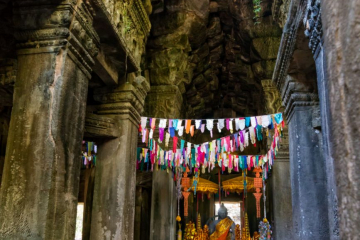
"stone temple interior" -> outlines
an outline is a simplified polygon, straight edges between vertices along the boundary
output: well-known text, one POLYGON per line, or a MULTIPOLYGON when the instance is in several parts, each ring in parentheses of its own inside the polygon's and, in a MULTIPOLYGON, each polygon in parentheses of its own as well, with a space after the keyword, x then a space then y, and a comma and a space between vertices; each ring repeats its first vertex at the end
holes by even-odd
MULTIPOLYGON (((360 239, 358 230, 360 219, 360 157, 358 151, 360 144, 360 83, 359 79, 360 59, 360 0, 320 0, 0 0, 0 240, 115 240, 238 239, 313 240, 360 239), (142 166, 138 160, 140 150, 149 148, 139 128, 144 117, 155 119, 232 119, 265 115, 281 113, 285 124, 281 127, 281 138, 273 165, 264 178, 260 205, 251 191, 228 192, 222 183, 240 177, 256 178, 256 170, 225 171, 219 166, 199 173, 201 178, 220 190, 211 194, 201 193, 200 180, 197 194, 189 190, 188 200, 178 199, 180 182, 185 167, 142 166), (220 202, 225 204, 234 224, 230 226, 222 217, 220 202), (266 223, 271 225, 271 236, 258 227, 266 223), (228 224, 223 236, 218 235, 221 224, 228 224), (197 228, 187 228, 191 220, 197 228), (238 222, 242 227, 231 228, 238 222)), ((232 130, 214 131, 213 136, 197 128, 193 133, 170 139, 169 146, 180 147, 180 140, 200 144, 232 134, 232 130)), ((266 154, 272 143, 265 136, 241 151, 233 151, 232 154, 251 156, 266 154)), ((156 128, 152 139, 160 139, 160 128, 156 128)), ((189 179, 196 179, 195 169, 189 173, 189 179)), ((170 151, 171 147, 159 142, 161 148, 170 151)))

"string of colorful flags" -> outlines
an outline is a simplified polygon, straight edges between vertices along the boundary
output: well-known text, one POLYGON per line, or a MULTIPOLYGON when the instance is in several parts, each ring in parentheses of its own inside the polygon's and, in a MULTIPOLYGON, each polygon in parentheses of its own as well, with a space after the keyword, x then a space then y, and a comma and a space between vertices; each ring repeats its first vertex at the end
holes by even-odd
MULTIPOLYGON (((169 136, 173 138, 173 148, 167 151, 162 149, 157 141, 152 138, 154 128, 157 119, 149 118, 150 131, 152 134, 148 134, 147 123, 147 118, 142 118, 140 127, 143 137, 143 141, 149 148, 138 148, 137 161, 137 167, 142 170, 153 170, 154 166, 165 170, 178 167, 189 167, 191 172, 194 167, 195 171, 201 170, 204 173, 207 168, 210 172, 217 164, 224 172, 226 167, 230 173, 233 170, 238 172, 241 169, 251 169, 255 167, 261 167, 266 170, 263 177, 267 179, 267 172, 272 166, 277 153, 280 139, 281 139, 284 123, 281 112, 276 114, 254 117, 231 119, 224 119, 228 124, 227 129, 231 129, 234 120, 241 120, 239 127, 235 127, 236 132, 231 135, 200 144, 193 144, 180 138, 180 148, 178 148, 178 139, 174 131, 180 132, 181 126, 178 119, 159 119, 159 143, 163 141, 161 132, 166 128, 166 124, 168 121, 168 132, 173 133, 169 136), (256 140, 262 140, 264 134, 270 137, 269 130, 274 129, 273 139, 269 149, 266 154, 260 155, 250 155, 248 156, 231 154, 237 150, 243 151, 250 143, 256 146, 256 140), (173 126, 180 126, 177 129, 173 126)), ((185 121, 189 121, 191 126, 193 119, 184 121, 188 127, 189 123, 185 121)), ((168 136, 165 141, 165 147, 168 147, 168 136)), ((217 119, 217 123, 222 122, 222 119, 217 119)), ((195 120, 195 123, 200 120, 195 120)))
POLYGON ((97 145, 93 142, 82 141, 82 168, 90 168, 95 166, 96 165, 97 155, 96 157, 97 151, 97 145))
POLYGON ((283 120, 282 113, 277 113, 275 114, 258 116, 238 118, 214 119, 170 119, 141 117, 141 122, 139 126, 139 132, 142 134, 142 143, 148 143, 148 140, 153 138, 155 130, 158 130, 159 142, 161 143, 165 140, 165 145, 169 142, 170 137, 174 138, 177 134, 180 137, 184 135, 184 129, 186 134, 194 135, 195 129, 200 129, 201 133, 204 133, 205 127, 210 133, 211 137, 213 137, 213 130, 215 122, 219 133, 225 128, 232 133, 235 131, 244 131, 246 127, 251 135, 253 133, 255 134, 263 128, 273 128, 273 124, 280 124, 283 120))

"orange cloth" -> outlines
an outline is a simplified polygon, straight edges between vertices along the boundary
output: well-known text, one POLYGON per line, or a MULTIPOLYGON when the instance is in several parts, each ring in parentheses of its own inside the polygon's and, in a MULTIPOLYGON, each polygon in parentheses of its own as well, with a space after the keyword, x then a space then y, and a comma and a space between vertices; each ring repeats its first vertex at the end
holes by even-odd
POLYGON ((156 119, 157 118, 153 118, 151 124, 151 129, 155 129, 156 119))
POLYGON ((229 231, 233 222, 231 219, 227 218, 226 218, 222 220, 216 225, 216 229, 214 233, 210 235, 210 240, 224 240, 231 239, 229 234, 229 237, 228 235, 229 231))
POLYGON ((189 134, 191 125, 191 120, 186 120, 186 126, 185 124, 186 134, 189 134))
POLYGON ((194 128, 195 130, 194 125, 191 125, 190 130, 191 137, 195 136, 194 135, 194 128))

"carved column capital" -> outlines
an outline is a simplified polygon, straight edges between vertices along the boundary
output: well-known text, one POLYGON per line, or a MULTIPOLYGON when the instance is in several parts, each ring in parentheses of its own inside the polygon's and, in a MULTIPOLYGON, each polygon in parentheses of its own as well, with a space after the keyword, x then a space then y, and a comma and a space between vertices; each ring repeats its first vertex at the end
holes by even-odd
POLYGON ((283 104, 285 107, 284 114, 289 122, 293 114, 295 107, 306 106, 317 106, 319 105, 319 101, 318 96, 316 93, 312 93, 309 91, 309 87, 297 81, 290 76, 288 75, 286 78, 282 89, 281 96, 283 104))
POLYGON ((145 81, 141 83, 135 82, 134 83, 128 82, 122 84, 116 88, 112 88, 106 87, 107 88, 96 89, 93 96, 95 100, 101 103, 100 105, 93 106, 94 110, 97 114, 104 115, 102 114, 111 115, 119 115, 124 118, 128 118, 133 121, 133 123, 137 125, 140 121, 140 117, 144 109, 144 104, 147 91, 149 87, 149 83, 145 79, 145 81))
POLYGON ((171 118, 176 118, 181 116, 181 112, 183 100, 182 95, 178 87, 174 85, 162 85, 158 86, 152 86, 147 98, 146 113, 150 116, 154 117, 171 118))
POLYGON ((117 127, 116 128, 115 120, 112 118, 107 117, 89 113, 87 113, 85 120, 85 129, 84 136, 86 137, 107 138, 114 138, 119 136, 119 131, 117 127))
POLYGON ((273 113, 280 112, 281 110, 282 105, 281 102, 280 94, 278 90, 274 84, 271 79, 265 79, 267 80, 262 80, 261 83, 265 94, 266 108, 267 113, 273 113))
POLYGON ((61 4, 53 2, 48 3, 43 1, 29 0, 26 1, 14 0, 14 23, 15 31, 14 35, 17 42, 18 55, 51 52, 57 52, 63 49, 68 49, 69 56, 77 63, 81 65, 82 70, 90 77, 91 68, 94 64, 94 57, 97 55, 100 43, 99 38, 92 26, 93 18, 92 8, 89 1, 84 2, 81 0, 63 1, 61 4))

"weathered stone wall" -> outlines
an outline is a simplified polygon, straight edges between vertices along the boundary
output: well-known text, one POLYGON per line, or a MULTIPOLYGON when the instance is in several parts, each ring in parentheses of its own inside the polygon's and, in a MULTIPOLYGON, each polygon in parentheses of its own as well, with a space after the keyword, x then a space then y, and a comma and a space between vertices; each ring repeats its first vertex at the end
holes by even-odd
POLYGON ((5 162, 3 180, 0 192, 0 239, 70 239, 74 237, 79 179, 80 167, 79 156, 83 131, 88 84, 93 58, 97 52, 97 38, 91 27, 92 14, 87 9, 90 5, 78 3, 53 1, 47 4, 37 1, 13 1, 15 38, 17 43, 17 71, 14 92, 14 103, 11 117, 5 162))
POLYGON ((284 28, 289 12, 291 0, 274 0, 273 3, 272 9, 274 18, 275 21, 279 23, 280 28, 284 28))
POLYGON ((147 8, 145 8, 141 0, 133 0, 129 1, 123 0, 94 0, 102 9, 104 11, 114 27, 116 32, 118 36, 124 44, 130 51, 133 56, 136 63, 140 64, 142 55, 145 51, 145 46, 149 30, 151 26, 147 15, 151 13, 151 4, 147 3, 147 8))
POLYGON ((326 59, 326 73, 329 79, 328 85, 330 112, 329 120, 332 134, 331 144, 332 152, 332 156, 334 160, 337 185, 340 219, 340 231, 341 239, 359 239, 358 229, 360 218, 360 193, 359 189, 360 179, 359 175, 360 167, 360 158, 358 151, 360 144, 360 122, 358 121, 360 104, 359 97, 360 82, 359 79, 359 68, 360 64, 359 51, 359 37, 360 1, 343 1, 327 0, 322 2, 322 17, 324 33, 324 55, 326 59))
MULTIPOLYGON (((252 1, 246 0, 234 2, 230 1, 205 1, 165 1, 163 6, 158 6, 156 12, 152 18, 152 33, 148 42, 150 76, 152 85, 173 85, 177 86, 184 99, 184 107, 183 112, 188 117, 214 116, 214 112, 225 109, 231 109, 237 115, 256 115, 263 112, 263 94, 260 82, 264 79, 271 79, 281 35, 281 29, 273 20, 271 13, 271 1, 263 1, 259 24, 255 24, 252 1)), ((227 113, 223 112, 225 118, 227 113)))

